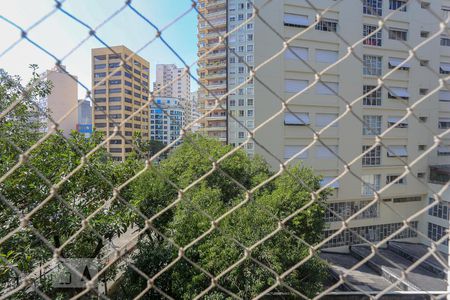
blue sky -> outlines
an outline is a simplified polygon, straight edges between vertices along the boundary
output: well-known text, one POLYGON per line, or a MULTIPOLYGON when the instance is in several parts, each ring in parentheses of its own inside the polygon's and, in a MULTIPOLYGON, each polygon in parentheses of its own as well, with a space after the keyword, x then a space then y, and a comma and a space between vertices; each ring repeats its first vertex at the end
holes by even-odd
MULTIPOLYGON (((88 36, 89 30, 60 11, 58 11, 29 31, 29 38, 61 59, 66 55, 88 36)), ((0 47, 0 68, 4 69, 11 74, 19 75, 25 80, 30 77, 29 64, 33 63, 38 64, 42 72, 54 66, 54 59, 49 56, 27 41, 23 39, 12 49, 1 55, 11 45, 20 38, 20 31, 0 18, 0 30, 1 34, 0 47)), ((155 37, 156 31, 127 6, 97 31, 98 36, 109 45, 125 45, 135 52, 155 37)), ((189 65, 196 61, 197 42, 196 11, 192 9, 190 12, 164 31, 163 36, 166 40, 182 57, 189 65)), ((61 7, 90 26, 95 28, 116 11, 124 5, 125 0, 66 0, 61 7)), ((51 0, 16 0, 1 2, 0 14, 25 29, 53 10, 55 2, 51 0)), ((191 8, 191 0, 134 0, 131 5, 157 26, 162 28, 191 8)), ((63 61, 68 71, 77 76, 81 82, 90 87, 91 78, 90 69, 90 49, 104 46, 92 36, 63 61)), ((154 66, 159 63, 174 63, 181 66, 181 62, 158 38, 138 54, 151 62, 151 82, 154 82, 154 66)), ((83 98, 86 92, 79 86, 79 98, 83 98)))

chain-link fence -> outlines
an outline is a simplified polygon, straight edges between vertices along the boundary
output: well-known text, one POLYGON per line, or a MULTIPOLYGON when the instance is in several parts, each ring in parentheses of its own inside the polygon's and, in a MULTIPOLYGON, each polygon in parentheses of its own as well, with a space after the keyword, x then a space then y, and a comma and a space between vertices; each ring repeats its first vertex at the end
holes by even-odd
MULTIPOLYGON (((360 299, 388 297, 410 299, 444 299, 449 297, 448 225, 450 218, 449 176, 450 92, 449 84, 450 58, 449 2, 416 0, 266 1, 192 1, 186 11, 161 28, 128 0, 96 27, 65 9, 66 1, 55 1, 54 9, 27 28, 22 28, 2 9, 1 21, 19 32, 16 43, 1 46, 0 59, 26 41, 53 59, 56 66, 86 92, 85 100, 67 109, 58 120, 37 101, 51 93, 46 74, 35 74, 27 86, 3 71, 1 82, 0 140, 1 260, 1 298, 212 298, 251 298, 360 299), (149 93, 149 77, 133 106, 118 119, 106 109, 97 91, 110 86, 117 74, 136 73, 141 51, 159 41, 176 57, 185 70, 149 93), (178 135, 153 149, 147 141, 158 128, 153 112, 161 112, 160 120, 179 119, 160 100, 159 92, 188 76, 199 86, 199 114, 183 123, 178 135), (39 25, 56 12, 65 15, 87 33, 67 55, 59 56, 29 36, 39 25), (128 56, 101 38, 101 28, 124 11, 132 12, 134 18, 158 33, 128 56), (110 65, 105 75, 84 83, 61 66, 89 40, 96 40, 119 63, 110 65), (190 62, 165 39, 165 32, 190 13, 198 15, 199 60, 190 62), (58 130, 63 122, 85 102, 92 102, 95 132, 89 137, 74 133, 70 136, 58 130), (124 143, 132 150, 115 161, 114 145, 124 143), (249 91, 246 110, 238 108, 242 90, 249 91), (127 124, 148 134, 129 137, 127 124), (41 117, 51 125, 42 131, 41 117), (102 131, 98 119, 108 123, 102 131), (352 140, 357 140, 358 150, 353 149, 352 140), (191 133, 200 124, 199 133, 191 133)), ((92 74, 96 74, 94 56, 92 74)))

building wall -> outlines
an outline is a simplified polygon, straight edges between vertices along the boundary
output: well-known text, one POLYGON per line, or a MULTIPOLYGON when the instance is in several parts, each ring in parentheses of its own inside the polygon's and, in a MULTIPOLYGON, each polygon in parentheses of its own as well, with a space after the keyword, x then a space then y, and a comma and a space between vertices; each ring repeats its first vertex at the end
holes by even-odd
MULTIPOLYGON (((247 0, 228 0, 228 33, 238 28, 236 32, 231 33, 228 39, 228 90, 232 90, 248 79, 249 70, 254 64, 254 36, 253 31, 254 21, 242 24, 253 17, 253 6, 247 0)), ((239 120, 237 121, 230 117, 228 119, 228 141, 231 145, 236 146, 242 144, 247 138, 248 133, 245 128, 253 129, 255 112, 254 105, 254 90, 253 83, 247 83, 229 94, 228 100, 228 106, 230 114, 239 120)), ((248 153, 252 154, 254 150, 253 142, 249 142, 245 148, 248 153)))
MULTIPOLYGON (((308 85, 313 82, 316 74, 335 62, 318 62, 316 56, 322 50, 337 51, 340 58, 347 54, 348 45, 337 37, 336 33, 323 31, 312 28, 308 30, 298 27, 284 26, 284 12, 308 16, 309 24, 313 23, 317 12, 310 8, 306 1, 285 0, 271 2, 260 10, 261 17, 286 40, 298 35, 289 45, 306 48, 308 52, 303 63, 300 59, 286 59, 284 53, 274 57, 283 47, 283 42, 271 29, 258 19, 255 25, 255 66, 272 60, 256 72, 259 79, 269 87, 271 91, 259 83, 255 82, 255 125, 261 124, 278 112, 282 112, 257 132, 254 138, 279 159, 274 158, 262 148, 257 147, 255 152, 264 156, 276 170, 280 162, 284 162, 286 146, 306 146, 314 140, 314 131, 319 132, 323 127, 316 124, 320 114, 344 115, 347 109, 345 101, 332 94, 321 94, 315 85, 294 98, 295 93, 289 92, 285 89, 286 80, 308 80, 308 85), (306 126, 285 126, 282 102, 272 92, 284 100, 292 99, 287 106, 295 113, 309 113, 310 124, 306 126)), ((362 153, 362 146, 375 144, 375 136, 363 135, 363 127, 360 120, 349 113, 339 121, 337 127, 331 127, 320 133, 320 140, 335 151, 342 160, 337 159, 334 155, 322 157, 317 143, 309 149, 307 158, 301 159, 302 163, 313 168, 318 174, 333 178, 345 172, 345 162, 349 163, 362 153)), ((407 87, 409 94, 409 100, 388 99, 388 90, 382 89, 381 106, 362 105, 362 100, 352 105, 352 110, 356 116, 382 115, 381 132, 386 131, 388 117, 406 115, 406 105, 411 105, 421 98, 420 89, 432 90, 438 86, 438 77, 416 60, 411 60, 409 71, 398 70, 384 80, 387 86, 407 87)), ((381 201, 378 217, 351 221, 351 227, 397 223, 425 206, 427 192, 426 183, 428 162, 425 157, 411 167, 412 174, 422 176, 419 180, 410 175, 406 176, 406 184, 395 184, 380 195, 384 199, 419 196, 421 200, 408 202, 381 201)), ((363 166, 360 160, 351 165, 351 169, 357 176, 348 173, 341 178, 332 201, 337 202, 370 200, 373 196, 363 196, 361 178, 366 175, 381 174, 380 187, 386 186, 386 176, 402 174, 405 165, 397 158, 388 157, 386 149, 381 149, 381 164, 377 166, 363 166)), ((363 63, 350 54, 345 60, 327 70, 321 77, 323 81, 338 83, 338 94, 344 99, 352 101, 363 96, 363 85, 377 85, 377 76, 363 75, 363 63)), ((324 16, 338 21, 337 32, 346 41, 352 45, 363 38, 363 24, 377 25, 376 17, 363 14, 362 1, 342 1, 331 8, 324 16)), ((408 44, 417 45, 425 40, 421 35, 421 31, 435 32, 440 29, 436 18, 414 1, 405 12, 397 12, 386 22, 387 26, 408 29, 408 44)), ((387 145, 407 145, 408 157, 401 158, 410 164, 425 151, 418 145, 425 145, 425 149, 433 144, 432 136, 416 118, 408 117, 408 128, 394 128, 381 140, 387 145)), ((360 44, 354 48, 354 53, 361 58, 365 55, 382 56, 382 75, 389 73, 388 62, 390 57, 407 58, 409 49, 399 41, 389 39, 387 30, 382 31, 382 47, 360 44)), ((437 94, 433 94, 413 111, 419 116, 427 118, 426 125, 436 132, 443 132, 438 127, 438 117, 449 117, 450 109, 447 102, 439 101, 437 94)), ((435 38, 417 51, 418 56, 427 61, 430 68, 439 73, 440 63, 450 61, 450 47, 440 46, 440 40, 435 38)), ((330 1, 318 0, 313 3, 321 11, 335 3, 330 1)), ((432 10, 439 11, 442 5, 449 5, 449 1, 434 1, 430 3, 432 10)), ((383 1, 383 17, 389 13, 389 1, 383 1)), ((331 222, 330 231, 339 228, 342 224, 338 222, 331 222)), ((256 6, 261 5, 264 1, 256 0, 256 6)))
POLYGON ((156 79, 153 85, 153 89, 156 96, 167 97, 172 97, 181 99, 188 100, 190 96, 190 78, 189 74, 183 75, 184 68, 179 68, 173 64, 156 64, 156 79), (161 87, 168 85, 167 87, 163 88, 161 87), (174 80, 177 80, 172 83, 170 83, 174 80))
POLYGON ((124 46, 116 46, 111 48, 114 52, 107 48, 102 48, 92 49, 92 96, 94 100, 93 107, 93 118, 95 130, 103 132, 106 136, 114 134, 114 127, 120 124, 134 112, 143 107, 141 111, 121 125, 119 129, 123 137, 118 135, 108 141, 107 148, 115 160, 123 160, 132 150, 131 142, 132 144, 133 135, 140 133, 143 140, 149 140, 149 112, 147 103, 149 95, 149 70, 150 66, 149 62, 134 53, 129 49, 124 46), (124 67, 120 66, 121 61, 129 59, 124 67), (105 81, 105 77, 110 74, 115 74, 105 81))
POLYGON ((176 140, 180 136, 182 128, 184 127, 184 108, 181 101, 177 98, 169 97, 157 97, 155 100, 156 104, 152 103, 150 106, 150 134, 151 140, 155 140, 163 142, 165 144, 169 144, 176 140))
POLYGON ((227 31, 227 0, 198 0, 198 6, 199 10, 203 15, 214 27, 210 26, 199 14, 198 19, 198 74, 201 85, 199 89, 199 108, 202 115, 207 115, 200 121, 201 125, 200 131, 206 135, 215 138, 224 143, 227 143, 227 97, 225 95, 228 89, 227 82, 227 39, 220 40, 218 32, 223 36, 227 31), (219 103, 222 107, 215 107, 219 103))
MULTIPOLYGON (((63 131, 64 136, 68 136, 72 130, 76 130, 76 127, 78 119, 78 112, 76 108, 78 102, 77 77, 72 78, 64 71, 56 67, 53 69, 46 72, 46 79, 51 81, 53 85, 52 91, 43 102, 45 107, 50 111, 51 117, 59 126, 58 128, 63 131), (59 121, 64 115, 65 117, 63 120, 59 121), (74 110, 70 112, 74 107, 74 110)), ((48 129, 50 129, 54 126, 53 122, 47 119, 48 129)))

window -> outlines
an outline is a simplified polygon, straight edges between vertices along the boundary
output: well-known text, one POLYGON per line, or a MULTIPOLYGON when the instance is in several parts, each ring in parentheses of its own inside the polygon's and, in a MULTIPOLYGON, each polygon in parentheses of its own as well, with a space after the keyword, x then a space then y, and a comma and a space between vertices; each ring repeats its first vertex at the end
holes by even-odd
MULTIPOLYGON (((342 221, 342 219, 346 219, 352 216, 362 209, 369 205, 370 201, 348 201, 350 202, 345 202, 331 203, 327 204, 329 209, 325 210, 325 222, 331 222, 342 221)), ((358 215, 355 219, 359 219, 376 218, 379 216, 379 205, 380 204, 376 203, 371 205, 358 215)))
POLYGON ((411 66, 409 62, 404 62, 405 59, 401 58, 399 58, 389 57, 388 61, 388 65, 389 69, 393 69, 399 66, 399 69, 397 70, 408 70, 411 66))
POLYGON ((323 145, 319 145, 317 146, 316 147, 316 158, 319 159, 325 159, 336 158, 336 155, 338 155, 338 146, 336 145, 330 145, 326 147, 323 145))
POLYGON ((285 59, 288 60, 297 60, 301 59, 304 60, 308 60, 308 48, 300 47, 293 47, 291 46, 285 50, 284 55, 285 59))
MULTIPOLYGON (((395 182, 394 184, 406 184, 406 177, 403 177, 399 179, 397 180, 397 178, 399 178, 400 175, 387 175, 386 178, 386 184, 390 184, 391 183, 395 181, 395 182)), ((398 201, 393 201, 396 202, 400 202, 398 201)), ((407 201, 402 201, 405 202, 407 201)), ((397 197, 396 199, 398 199, 397 197)))
POLYGON ((316 85, 316 92, 317 94, 328 95, 333 95, 338 94, 339 90, 339 84, 336 82, 318 82, 316 85))
POLYGON ((439 101, 446 102, 450 102, 450 91, 448 90, 440 90, 439 93, 439 101))
POLYGON ((249 117, 253 117, 253 110, 247 110, 247 116, 249 117))
POLYGON ((363 25, 363 36, 368 38, 363 41, 364 46, 365 45, 378 46, 382 46, 382 31, 381 29, 375 33, 372 33, 377 30, 378 27, 374 25, 363 25))
POLYGON ((398 203, 411 202, 417 202, 422 200, 422 197, 420 196, 413 196, 411 197, 404 197, 394 198, 392 199, 394 203, 398 203))
POLYGON ((422 1, 421 4, 421 8, 424 9, 429 9, 430 7, 430 3, 428 2, 422 1))
POLYGON ((439 145, 437 149, 437 155, 440 156, 450 156, 450 146, 446 145, 448 146, 443 145, 439 145))
POLYGON ((327 19, 323 18, 316 24, 315 29, 317 30, 331 32, 336 32, 337 30, 337 28, 338 20, 331 19, 327 19))
POLYGON ((382 16, 382 0, 363 0, 363 12, 364 14, 373 15, 382 16))
POLYGON ((304 90, 308 85, 308 81, 306 80, 299 80, 289 79, 285 79, 285 92, 290 93, 297 93, 304 90))
MULTIPOLYGON (((362 166, 373 166, 380 165, 381 163, 381 146, 374 146, 376 147, 372 149, 363 156, 362 161, 362 166)), ((367 150, 372 147, 368 145, 364 145, 363 147, 362 145, 362 151, 363 153, 367 151, 367 150)))
POLYGON ((410 99, 409 98, 409 94, 407 88, 399 87, 389 87, 388 94, 388 98, 392 99, 396 99, 400 98, 406 100, 410 99))
POLYGON ((253 99, 247 99, 247 106, 253 106, 253 99))
POLYGON ((363 175, 361 178, 364 183, 362 183, 362 187, 361 194, 364 196, 372 196, 374 193, 374 191, 378 191, 381 187, 381 177, 380 173, 375 175, 363 175))
POLYGON ((365 95, 370 92, 370 94, 369 94, 363 98, 363 105, 370 106, 381 106, 381 103, 382 91, 380 87, 369 85, 364 85, 363 88, 363 94, 365 95))
POLYGON ((450 7, 448 6, 443 6, 442 8, 441 6, 442 15, 443 19, 447 19, 450 15, 450 7))
POLYGON ((427 95, 429 91, 429 89, 424 88, 420 88, 419 90, 419 94, 422 95, 427 95))
POLYGON ((337 61, 338 59, 338 51, 328 50, 316 49, 315 53, 316 55, 316 60, 317 62, 326 63, 333 63, 337 61))
MULTIPOLYGON (((403 118, 404 117, 396 116, 390 116, 392 117, 388 117, 387 127, 389 128, 393 126, 403 118)), ((408 128, 408 125, 407 120, 402 120, 399 124, 394 127, 396 128, 408 128)))
POLYGON ((102 72, 100 73, 96 73, 94 74, 94 78, 101 78, 106 77, 106 72, 102 72))
POLYGON ((441 63, 440 66, 440 74, 450 74, 450 63, 441 63))
POLYGON ((106 64, 96 64, 95 66, 94 64, 94 69, 97 70, 103 69, 106 68, 106 64))
POLYGON ((243 137, 244 139, 244 132, 238 132, 238 138, 242 139, 243 137))
POLYGON ((398 145, 400 146, 388 146, 387 149, 387 156, 390 157, 408 157, 407 146, 403 145, 398 145))
POLYGON ((407 4, 406 6, 407 1, 403 0, 389 0, 389 9, 392 10, 396 10, 404 12, 408 11, 407 10, 407 4))
POLYGON ((423 38, 428 38, 430 34, 430 32, 426 31, 421 31, 420 33, 420 37, 423 38))
POLYGON ((106 55, 99 55, 101 56, 96 56, 94 57, 95 61, 102 61, 106 60, 106 55))
MULTIPOLYGON (((428 210, 428 215, 432 216, 446 220, 450 220, 450 202, 443 202, 435 205, 428 210)), ((433 198, 429 198, 429 204, 436 202, 433 198)))
POLYGON ((308 150, 304 150, 305 148, 305 146, 290 145, 286 145, 285 147, 284 145, 284 157, 285 159, 289 159, 295 156, 296 159, 307 159, 308 157, 308 150), (300 155, 299 153, 302 151, 303 151, 300 155), (295 155, 297 155, 298 153, 298 156, 295 155))
POLYGON ((440 45, 443 46, 450 46, 450 38, 447 36, 441 35, 440 41, 440 45))
POLYGON ((422 151, 426 150, 427 146, 428 145, 425 145, 421 144, 423 145, 418 145, 418 151, 422 151))
POLYGON ((363 129, 363 135, 376 135, 381 134, 382 116, 370 115, 366 115, 362 117, 364 122, 363 129))
MULTIPOLYGON (((447 235, 447 228, 433 223, 428 222, 428 237, 434 241, 438 241, 442 239, 443 237, 447 235)), ((448 245, 449 238, 446 238, 443 243, 444 245, 448 245)))
POLYGON ((404 29, 389 29, 388 31, 389 35, 389 39, 395 40, 406 41, 407 39, 407 35, 408 31, 404 29))
MULTIPOLYGON (((349 246, 349 245, 366 243, 367 240, 374 242, 383 240, 401 229, 405 225, 402 223, 388 223, 390 224, 374 225, 359 227, 354 227, 351 231, 347 229, 337 234, 336 235, 336 230, 324 230, 325 238, 334 235, 324 246, 324 248, 342 246, 349 246), (361 237, 365 239, 364 241, 361 237)), ((393 237, 393 239, 401 239, 417 237, 417 232, 408 227, 407 229, 401 230, 398 234, 393 237)), ((410 223, 412 228, 417 229, 418 225, 417 220, 410 223)))
POLYGON ((291 125, 304 126, 310 124, 309 114, 300 112, 298 113, 285 112, 284 115, 284 124, 287 125, 291 125))
POLYGON ((109 110, 121 110, 121 105, 112 105, 114 106, 109 106, 109 110))
POLYGON ((110 90, 109 88, 109 93, 121 93, 121 88, 111 88, 110 90))
POLYGON ((121 80, 109 80, 109 84, 112 85, 117 84, 121 84, 121 80))
POLYGON ((363 75, 381 76, 382 70, 382 57, 380 56, 367 55, 363 55, 363 75))
POLYGON ((96 89, 95 91, 94 89, 94 94, 97 94, 95 95, 100 94, 105 94, 106 92, 106 90, 104 89, 96 89))
MULTIPOLYGON (((330 113, 329 114, 323 113, 317 113, 316 116, 315 123, 316 127, 321 128, 326 126, 338 118, 338 114, 330 113)), ((337 122, 333 124, 332 127, 336 127, 338 126, 338 122, 337 122)))
POLYGON ((285 26, 296 27, 305 28, 309 26, 309 22, 308 17, 307 15, 300 15, 288 13, 285 13, 284 16, 284 24, 285 26))
POLYGON ((334 179, 335 181, 335 177, 325 176, 324 176, 322 180, 320 182, 321 187, 328 185, 326 186, 329 188, 335 188, 335 189, 339 188, 339 182, 338 180, 331 183, 334 179))

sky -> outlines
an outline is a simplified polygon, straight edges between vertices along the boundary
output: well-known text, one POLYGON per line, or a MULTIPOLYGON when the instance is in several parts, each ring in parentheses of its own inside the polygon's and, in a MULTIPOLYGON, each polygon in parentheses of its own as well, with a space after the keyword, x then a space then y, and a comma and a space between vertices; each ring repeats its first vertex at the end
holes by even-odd
MULTIPOLYGON (((89 37, 89 29, 80 24, 69 16, 58 10, 30 29, 30 27, 55 9, 55 0, 0 0, 0 67, 12 75, 19 75, 25 81, 31 77, 30 64, 38 64, 40 73, 54 66, 56 60, 25 39, 21 38, 21 30, 8 23, 9 20, 28 32, 27 36, 34 42, 60 59, 64 58, 62 63, 71 74, 78 76, 78 80, 90 88, 91 84, 91 49, 105 46, 93 36, 89 37), (15 47, 9 48, 19 40, 15 47)), ((191 8, 191 0, 132 0, 131 5, 150 21, 162 29, 180 17, 176 22, 163 30, 162 36, 185 61, 189 65, 195 62, 197 58, 197 12, 191 8), (185 16, 180 16, 189 10, 185 16)), ((95 32, 109 46, 124 45, 133 51, 137 51, 150 41, 155 38, 156 33, 155 29, 129 7, 125 7, 95 32)), ((62 4, 61 8, 93 28, 97 27, 122 7, 125 6, 125 0, 59 0, 62 4)), ((172 63, 182 67, 182 63, 159 38, 137 53, 150 62, 151 74, 151 86, 155 78, 155 65, 162 63, 172 63)), ((80 84, 78 90, 78 98, 83 98, 87 92, 80 84)), ((192 89, 196 88, 196 83, 192 82, 192 89)), ((195 69, 191 72, 196 76, 195 69)))

